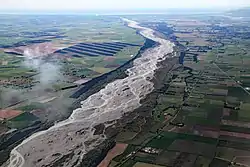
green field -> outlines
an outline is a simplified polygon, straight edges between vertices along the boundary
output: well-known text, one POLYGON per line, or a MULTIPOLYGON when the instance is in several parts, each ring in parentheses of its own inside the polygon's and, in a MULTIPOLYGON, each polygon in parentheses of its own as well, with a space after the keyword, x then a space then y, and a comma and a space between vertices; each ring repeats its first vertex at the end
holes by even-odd
POLYGON ((25 58, 10 54, 5 53, 6 49, 14 50, 14 52, 21 49, 20 53, 28 47, 33 47, 34 54, 41 54, 36 52, 45 51, 43 47, 45 47, 36 44, 34 49, 34 40, 47 40, 46 46, 58 49, 65 48, 80 43, 88 43, 119 42, 130 43, 140 45, 138 46, 129 46, 122 49, 112 56, 90 56, 82 55, 82 57, 73 57, 73 55, 61 55, 55 59, 46 59, 42 59, 44 62, 47 61, 60 68, 59 74, 64 76, 56 83, 51 83, 59 85, 66 82, 73 84, 74 81, 85 78, 89 79, 94 78, 108 72, 114 70, 125 63, 138 53, 145 40, 141 35, 137 34, 135 30, 124 25, 123 21, 117 16, 78 16, 76 15, 60 17, 56 15, 28 15, 24 17, 15 15, 6 18, 5 16, 0 16, 0 21, 3 26, 2 31, 4 35, 0 39, 0 79, 6 81, 0 84, 0 88, 3 86, 9 88, 19 89, 28 88, 30 89, 37 84, 40 72, 38 68, 33 68, 33 66, 25 66, 25 58), (30 75, 33 77, 26 77, 30 75))
POLYGON ((28 112, 25 112, 16 117, 9 120, 8 119, 7 126, 12 128, 15 129, 22 129, 27 127, 31 125, 36 121, 39 121, 39 118, 28 112))

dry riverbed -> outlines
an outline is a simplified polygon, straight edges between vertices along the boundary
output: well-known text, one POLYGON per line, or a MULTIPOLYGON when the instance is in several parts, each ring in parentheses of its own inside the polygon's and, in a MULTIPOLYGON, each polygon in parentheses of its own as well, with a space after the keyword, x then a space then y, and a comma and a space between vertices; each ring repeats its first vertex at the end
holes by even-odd
POLYGON ((126 78, 117 80, 106 85, 106 87, 98 92, 92 95, 85 100, 81 102, 81 108, 74 110, 71 116, 66 120, 58 123, 47 130, 36 133, 25 140, 11 152, 9 167, 31 167, 50 166, 64 157, 62 162, 60 162, 60 166, 70 167, 75 166, 79 166, 85 154, 92 150, 106 140, 107 136, 106 137, 105 129, 113 126, 124 114, 129 113, 141 106, 140 100, 146 97, 154 88, 154 83, 151 82, 158 67, 157 64, 167 58, 169 54, 173 52, 173 44, 166 40, 156 36, 153 30, 151 29, 139 26, 136 22, 125 19, 124 20, 130 27, 138 29, 143 36, 160 44, 143 52, 141 57, 134 60, 133 65, 127 72, 128 76, 126 78), (100 125, 102 123, 104 129, 101 134, 96 132, 96 126, 100 125))

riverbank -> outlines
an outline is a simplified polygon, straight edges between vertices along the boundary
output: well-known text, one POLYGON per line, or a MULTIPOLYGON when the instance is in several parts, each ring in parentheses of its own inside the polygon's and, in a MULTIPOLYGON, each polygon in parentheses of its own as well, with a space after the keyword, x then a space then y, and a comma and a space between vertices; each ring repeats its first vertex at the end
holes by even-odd
POLYGON ((155 71, 159 68, 157 65, 168 57, 168 54, 173 52, 173 45, 167 40, 157 37, 151 29, 139 26, 136 22, 126 20, 131 27, 140 29, 140 33, 146 37, 159 43, 160 45, 146 50, 141 57, 133 61, 133 66, 126 71, 127 77, 123 79, 119 79, 106 85, 105 88, 90 96, 85 100, 81 102, 81 108, 76 109, 67 120, 60 122, 47 130, 35 134, 25 140, 17 147, 12 151, 11 166, 24 166, 50 166, 55 162, 60 162, 61 158, 66 156, 67 158, 61 166, 77 166, 81 164, 83 156, 105 141, 109 136, 107 132, 109 128, 114 126, 118 122, 127 122, 120 119, 122 116, 127 115, 136 109, 141 106, 141 99, 144 99, 154 89, 154 85, 151 81, 154 77, 155 71), (102 126, 106 133, 97 133, 97 128, 95 128, 101 124, 105 124, 102 126))
POLYGON ((153 47, 157 45, 157 43, 149 39, 145 38, 145 40, 144 44, 138 52, 138 54, 121 66, 114 70, 108 73, 102 75, 87 82, 81 86, 81 87, 71 95, 72 99, 74 95, 78 94, 79 97, 75 100, 73 104, 67 109, 69 111, 59 119, 49 121, 44 123, 40 122, 39 125, 35 124, 27 128, 20 130, 16 131, 12 134, 4 135, 0 137, 1 144, 0 145, 0 157, 1 157, 0 161, 0 165, 1 165, 9 159, 9 155, 12 149, 14 148, 22 142, 22 140, 28 137, 37 132, 42 131, 48 129, 55 124, 53 123, 62 121, 66 119, 71 115, 73 111, 81 106, 80 102, 86 99, 86 98, 99 91, 103 88, 109 83, 117 79, 122 79, 126 77, 128 75, 124 72, 129 68, 131 68, 135 59, 140 57, 143 52, 149 48, 153 47), (79 95, 79 91, 84 91, 82 92, 79 95))
MULTIPOLYGON (((157 65, 161 67, 155 72, 154 79, 150 80, 154 83, 155 87, 154 90, 143 99, 139 102, 141 102, 141 106, 132 112, 125 115, 120 119, 119 119, 115 125, 105 130, 103 129, 103 125, 100 125, 96 127, 97 131, 101 134, 104 130, 107 137, 107 138, 104 142, 99 145, 84 156, 79 167, 96 167, 105 157, 110 149, 111 149, 115 146, 116 142, 115 140, 120 131, 128 124, 135 124, 139 121, 145 118, 149 120, 153 118, 152 117, 151 115, 152 109, 157 103, 158 90, 162 89, 164 86, 165 81, 163 75, 164 75, 174 68, 174 66, 179 64, 178 61, 178 56, 175 56, 175 53, 172 53, 167 56, 171 57, 161 62, 157 65)), ((51 167, 56 167, 56 165, 55 165, 51 167)))
POLYGON ((50 120, 50 121, 44 123, 40 122, 39 124, 35 124, 27 128, 13 132, 13 133, 1 136, 0 139, 1 142, 0 147, 0 157, 1 157, 0 161, 0 165, 1 165, 9 159, 9 156, 12 149, 13 149, 22 142, 22 140, 28 137, 37 132, 42 131, 48 129, 52 126, 53 126, 55 121, 58 122, 62 121, 66 119, 71 115, 73 111, 81 106, 80 102, 84 100, 88 97, 104 88, 106 84, 107 84, 117 79, 121 79, 126 77, 128 75, 124 72, 132 66, 133 61, 137 58, 147 49, 157 45, 158 44, 149 39, 145 39, 144 45, 142 46, 137 55, 121 66, 117 68, 117 69, 110 72, 102 75, 87 82, 80 88, 72 94, 72 96, 78 92, 84 90, 84 92, 80 92, 83 94, 80 94, 79 98, 75 100, 73 104, 66 110, 69 111, 59 119, 50 120))

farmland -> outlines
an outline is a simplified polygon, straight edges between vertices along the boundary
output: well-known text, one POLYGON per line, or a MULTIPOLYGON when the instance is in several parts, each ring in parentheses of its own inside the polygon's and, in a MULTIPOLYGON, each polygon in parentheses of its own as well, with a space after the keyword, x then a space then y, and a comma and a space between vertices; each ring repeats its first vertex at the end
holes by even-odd
POLYGON ((137 34, 135 30, 126 27, 119 17, 113 16, 65 16, 63 19, 55 15, 28 15, 23 16, 11 15, 6 19, 5 15, 1 15, 0 19, 2 27, 1 32, 0 51, 0 82, 1 96, 3 97, 10 92, 14 92, 19 95, 13 99, 12 95, 2 99, 0 108, 4 108, 10 106, 31 95, 38 91, 50 92, 57 91, 64 89, 73 88, 77 87, 91 79, 114 70, 125 63, 138 53, 144 42, 144 38, 137 34), (46 80, 41 80, 45 75, 47 76, 46 80), (15 22, 15 25, 10 24, 15 22))
MULTIPOLYGON (((250 51, 249 20, 243 20, 232 19, 220 16, 198 15, 161 15, 153 16, 149 15, 141 16, 132 15, 125 17, 138 21, 144 26, 156 30, 158 36, 165 38, 175 43, 175 56, 170 56, 160 63, 153 79, 154 89, 146 98, 141 100, 141 106, 131 113, 124 115, 123 119, 117 121, 115 126, 105 129, 105 125, 101 124, 95 127, 95 133, 106 134, 107 140, 87 155, 86 164, 102 167, 208 167, 250 166, 249 158, 250 154, 250 79, 249 56, 250 51)), ((73 109, 77 108, 81 102, 104 87, 112 81, 126 77, 125 70, 131 66, 133 60, 140 56, 141 52, 156 45, 156 43, 148 39, 144 39, 134 30, 124 26, 122 21, 116 16, 73 16, 67 16, 63 19, 57 16, 29 16, 19 19, 21 24, 14 26, 9 24, 11 19, 17 19, 17 16, 12 16, 7 20, 2 16, 1 24, 5 24, 3 31, 7 35, 1 38, 0 48, 1 110, 1 122, 0 131, 2 135, 8 131, 13 131, 10 136, 3 136, 10 140, 4 141, 0 148, 4 148, 12 144, 19 131, 31 127, 34 132, 26 131, 28 135, 45 127, 51 126, 54 122, 68 117, 73 109), (32 66, 24 66, 30 61, 27 56, 35 55, 34 60, 41 60, 41 66, 47 69, 46 74, 55 74, 46 81, 40 79, 44 71, 32 66), (26 32, 27 26, 30 32, 26 32)), ((7 155, 3 154, 5 160, 7 155)))
POLYGON ((90 79, 112 70, 123 64, 138 52, 144 41, 142 37, 136 34, 135 30, 127 28, 119 18, 114 16, 99 17, 93 16, 65 16, 63 19, 57 16, 38 16, 28 15, 24 17, 12 15, 6 19, 3 14, 0 18, 3 29, 1 30, 3 34, 0 45, 1 85, 6 87, 23 88, 31 88, 35 86, 38 81, 36 77, 39 73, 32 61, 29 64, 28 60, 35 57, 39 63, 44 63, 48 62, 58 67, 60 71, 65 78, 59 82, 74 82, 85 77, 90 79), (86 72, 78 72, 79 68, 86 69, 86 72), (15 25, 11 25, 10 22, 15 22, 15 25), (103 56, 111 57, 113 58, 104 58, 103 56))
MULTIPOLYGON (((145 39, 134 30, 126 26, 119 16, 86 16, 68 15, 64 17, 53 15, 0 15, 1 28, 0 47, 0 119, 1 123, 0 130, 1 134, 0 139, 5 141, 1 143, 0 148, 5 148, 5 152, 1 152, 1 163, 7 158, 9 149, 14 146, 12 144, 28 136, 38 130, 41 130, 49 127, 58 121, 67 118, 77 106, 74 99, 70 98, 77 90, 83 88, 84 84, 93 79, 115 70, 137 55, 139 51, 144 44, 145 39)), ((92 87, 88 87, 87 90, 92 87)))
POLYGON ((139 17, 133 19, 146 20, 143 24, 156 30, 164 36, 172 41, 178 46, 179 52, 179 62, 175 64, 167 74, 163 72, 158 72, 159 78, 156 77, 157 82, 155 91, 148 96, 141 108, 137 110, 140 114, 130 124, 122 128, 115 140, 120 143, 129 144, 126 150, 111 161, 109 167, 134 167, 142 165, 147 166, 164 166, 168 167, 179 166, 192 167, 196 166, 209 167, 249 166, 249 144, 248 140, 250 139, 249 110, 250 90, 248 82, 249 72, 249 38, 250 26, 246 27, 236 20, 217 18, 210 18, 207 16, 189 15, 191 16, 158 16, 158 19, 166 23, 151 21, 149 16, 142 19, 139 17), (214 25, 215 22, 225 25, 232 23, 233 27, 214 25), (139 126, 140 131, 134 130, 139 126))

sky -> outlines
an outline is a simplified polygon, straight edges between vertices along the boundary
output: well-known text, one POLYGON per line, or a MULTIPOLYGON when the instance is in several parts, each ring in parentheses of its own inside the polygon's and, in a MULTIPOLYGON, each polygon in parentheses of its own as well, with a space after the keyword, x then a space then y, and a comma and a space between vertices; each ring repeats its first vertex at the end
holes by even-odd
POLYGON ((127 9, 156 9, 179 8, 228 8, 230 9, 235 8, 246 7, 250 7, 250 0, 0 0, 0 11, 9 10, 60 10, 96 10, 101 9, 105 10, 114 9, 118 10, 127 9))

